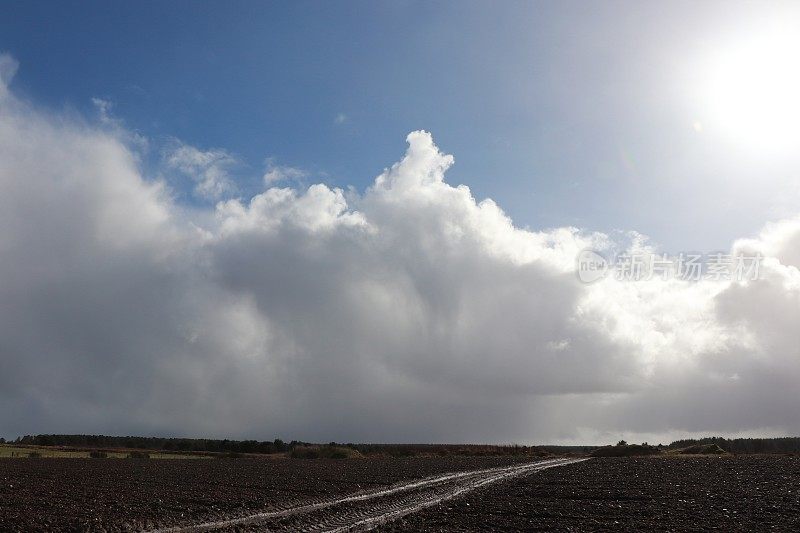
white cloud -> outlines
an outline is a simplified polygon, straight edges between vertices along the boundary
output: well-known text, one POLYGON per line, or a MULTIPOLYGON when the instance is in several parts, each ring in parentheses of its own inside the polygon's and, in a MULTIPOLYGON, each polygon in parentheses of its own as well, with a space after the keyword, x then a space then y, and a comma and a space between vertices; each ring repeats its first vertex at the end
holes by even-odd
POLYGON ((114 121, 111 117, 111 110, 114 104, 110 101, 102 98, 97 97, 93 97, 91 100, 98 112, 100 119, 101 123, 108 123, 114 121))
POLYGON ((349 118, 345 113, 341 112, 334 117, 334 123, 338 125, 343 124, 349 121, 349 118))
POLYGON ((17 61, 9 54, 0 52, 0 98, 2 98, 8 94, 8 87, 16 73, 19 65, 17 61))
POLYGON ((197 196, 212 200, 217 200, 237 190, 230 174, 231 169, 239 165, 239 161, 223 149, 213 149, 205 151, 178 141, 174 141, 174 145, 165 156, 166 165, 179 171, 196 182, 194 191, 197 196))
POLYGON ((308 173, 304 170, 299 168, 283 165, 279 165, 275 163, 274 159, 271 158, 266 160, 266 164, 267 168, 263 177, 264 184, 267 186, 272 186, 280 182, 295 181, 308 177, 308 173))
MULTIPOLYGON (((43 432, 153 433, 378 441, 568 441, 624 435, 666 435, 686 432, 745 433, 752 431, 796 432, 800 351, 800 277, 797 254, 800 230, 796 219, 768 225, 760 236, 733 245, 765 254, 763 279, 750 283, 660 281, 579 283, 573 271, 575 255, 582 249, 617 246, 610 237, 567 228, 538 232, 519 229, 492 200, 476 201, 467 187, 448 185, 444 175, 455 160, 439 151, 428 132, 412 132, 406 154, 359 196, 318 184, 303 189, 271 187, 250 199, 220 201, 214 210, 186 211, 167 196, 161 184, 142 177, 125 135, 68 123, 11 98, 0 102, 0 402, 0 424, 9 434, 43 432)), ((204 152, 182 144, 167 157, 172 166, 196 177, 201 194, 223 196, 232 157, 220 149, 204 152)))

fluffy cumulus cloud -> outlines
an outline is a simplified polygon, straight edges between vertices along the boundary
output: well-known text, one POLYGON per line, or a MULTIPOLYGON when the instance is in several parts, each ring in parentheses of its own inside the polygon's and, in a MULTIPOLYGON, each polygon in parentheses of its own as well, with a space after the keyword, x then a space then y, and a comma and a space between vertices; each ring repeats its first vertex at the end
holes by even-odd
MULTIPOLYGON (((301 438, 310 440, 572 442, 628 436, 661 436, 694 433, 797 432, 800 376, 800 224, 797 219, 771 224, 755 238, 735 242, 733 249, 764 254, 761 279, 748 282, 614 281, 581 284, 575 274, 575 257, 584 248, 609 249, 616 246, 608 236, 567 227, 537 232, 518 228, 492 200, 476 201, 468 187, 448 185, 444 175, 455 160, 439 151, 428 132, 411 132, 403 159, 383 172, 359 195, 318 184, 305 188, 270 186, 252 198, 221 201, 207 210, 181 207, 158 180, 142 175, 135 149, 122 133, 54 117, 14 97, 6 88, 16 64, 4 57, 0 64, 0 422, 6 436, 37 432, 86 432, 301 438)), ((227 152, 203 152, 181 144, 169 157, 170 164, 194 178, 200 194, 214 198, 225 194, 227 152)))

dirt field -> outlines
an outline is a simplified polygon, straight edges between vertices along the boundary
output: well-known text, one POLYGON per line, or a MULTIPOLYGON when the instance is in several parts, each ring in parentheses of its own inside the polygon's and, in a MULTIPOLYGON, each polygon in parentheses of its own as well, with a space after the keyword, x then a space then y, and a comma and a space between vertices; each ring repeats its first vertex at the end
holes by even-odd
POLYGON ((385 531, 440 531, 485 529, 586 531, 605 530, 797 530, 800 526, 800 458, 775 456, 723 457, 606 458, 565 465, 557 461, 530 463, 513 458, 470 457, 331 460, 188 460, 184 461, 37 459, 0 460, 0 531, 135 531, 235 519, 219 525, 228 530, 296 530, 312 526, 329 531, 356 522, 385 531), (468 470, 470 474, 445 475, 468 470))
POLYGON ((736 457, 694 457, 601 458, 545 471, 473 492, 461 499, 448 502, 397 521, 384 529, 391 531, 431 531, 483 529, 569 531, 625 530, 630 531, 788 531, 800 529, 800 457, 740 456, 736 457))
POLYGON ((518 464, 525 461, 517 458, 497 458, 450 457, 436 458, 326 460, 208 459, 172 461, 97 459, 0 459, 0 531, 97 531, 112 530, 133 531, 248 515, 261 511, 360 491, 386 487, 400 481, 451 472, 518 464))

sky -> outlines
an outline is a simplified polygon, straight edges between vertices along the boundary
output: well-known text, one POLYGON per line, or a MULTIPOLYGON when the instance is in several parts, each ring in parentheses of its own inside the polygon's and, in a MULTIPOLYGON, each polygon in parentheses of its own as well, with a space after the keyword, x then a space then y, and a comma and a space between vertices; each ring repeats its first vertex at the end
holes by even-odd
POLYGON ((82 3, 37 1, 7 5, 0 20, 0 282, 0 436, 54 432, 302 439, 323 441, 584 443, 700 435, 797 434, 800 296, 800 74, 797 67, 799 9, 791 3, 525 2, 224 2, 82 3), (607 279, 588 285, 575 276, 575 259, 584 248, 603 253, 738 253, 764 256, 758 280, 607 279))
POLYGON ((750 152, 712 131, 696 132, 695 122, 706 122, 702 93, 708 81, 700 65, 744 35, 770 32, 770 24, 797 10, 781 4, 608 2, 465 2, 456 7, 448 2, 220 2, 82 3, 37 1, 14 4, 0 20, 0 46, 21 63, 14 90, 44 106, 92 114, 92 98, 107 100, 127 127, 161 143, 173 137, 204 150, 225 149, 241 162, 237 178, 256 187, 267 159, 308 171, 310 180, 363 190, 396 154, 399 139, 418 128, 433 132, 442 148, 458 156, 451 180, 470 186, 478 198, 490 197, 502 205, 518 225, 539 228, 574 226, 608 232, 633 230, 643 233, 671 252, 727 248, 737 236, 756 234, 764 220, 790 215, 799 198, 796 152, 777 159, 750 152))

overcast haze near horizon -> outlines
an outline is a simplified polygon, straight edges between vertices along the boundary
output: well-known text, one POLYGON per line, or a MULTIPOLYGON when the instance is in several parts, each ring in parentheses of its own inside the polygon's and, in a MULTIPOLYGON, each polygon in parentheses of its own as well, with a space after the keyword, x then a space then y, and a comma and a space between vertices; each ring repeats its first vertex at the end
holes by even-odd
POLYGON ((134 4, 114 6, 31 2, 6 8, 0 30, 0 434, 91 433, 332 441, 580 443, 659 440, 696 435, 779 435, 800 433, 800 271, 800 79, 795 36, 800 9, 790 3, 454 3, 134 4), (719 251, 764 255, 760 279, 750 282, 665 280, 578 282, 574 258, 586 247, 600 251, 719 251), (753 70, 730 70, 731 58, 753 70))

